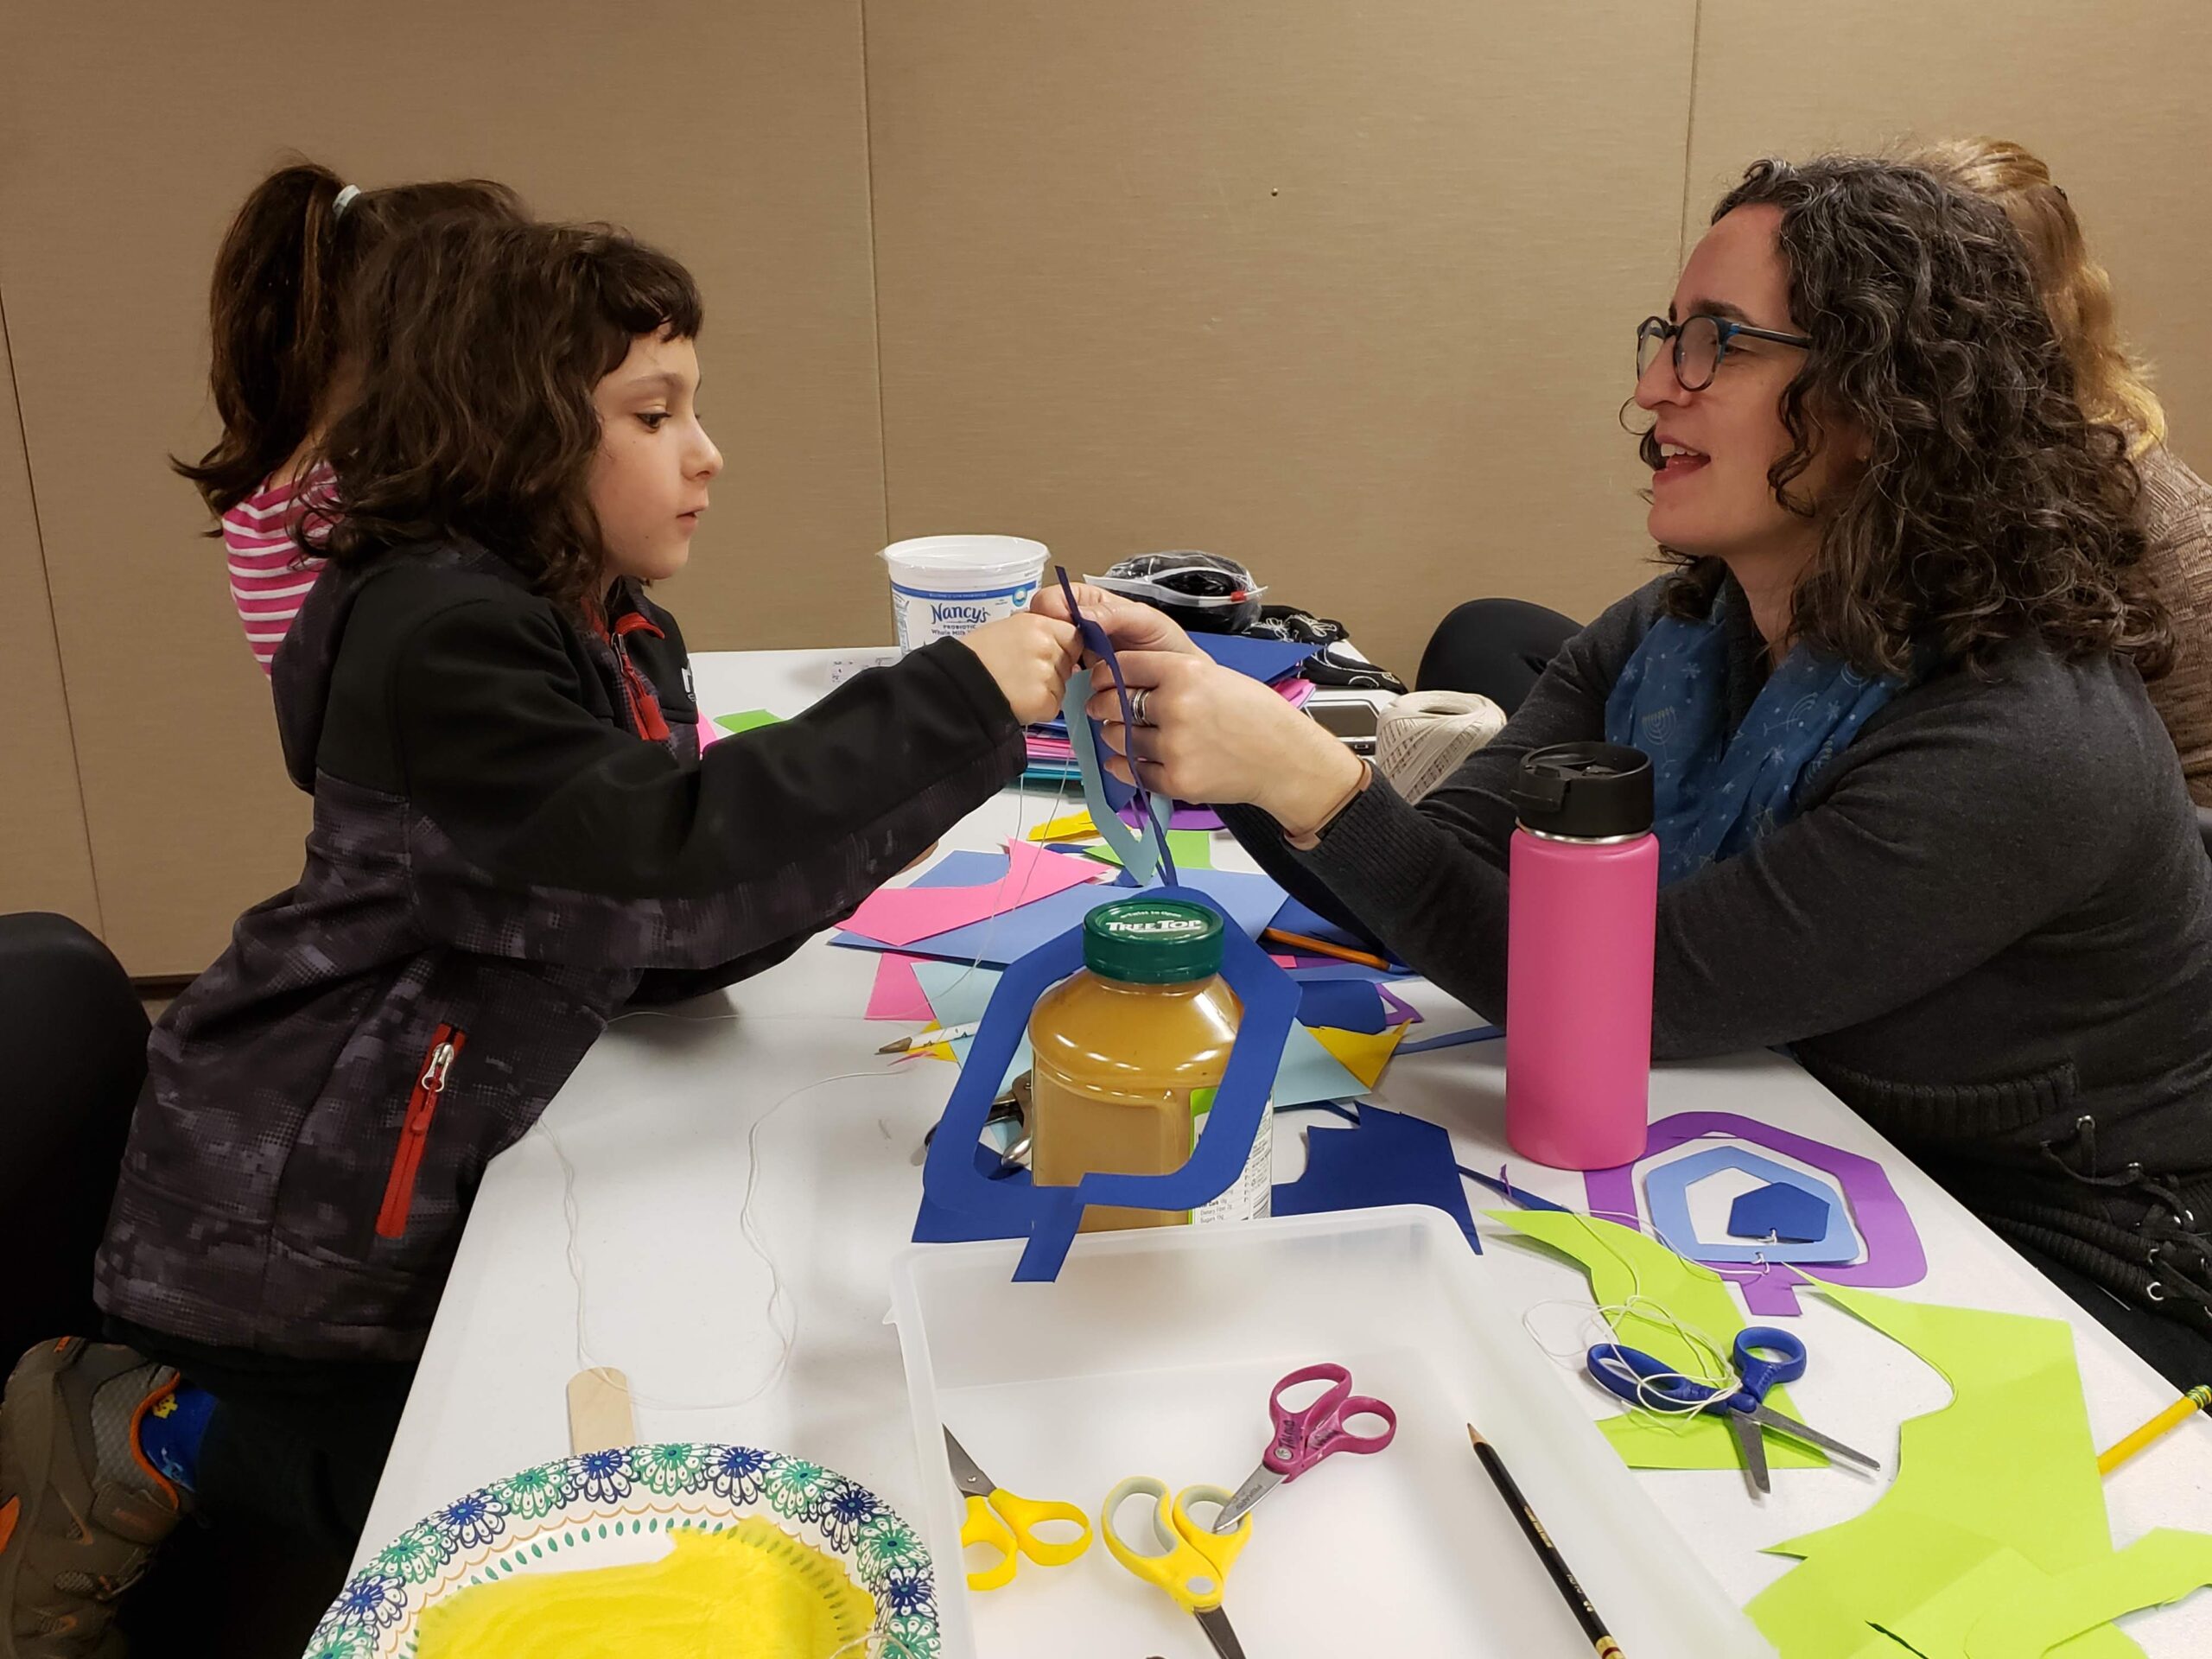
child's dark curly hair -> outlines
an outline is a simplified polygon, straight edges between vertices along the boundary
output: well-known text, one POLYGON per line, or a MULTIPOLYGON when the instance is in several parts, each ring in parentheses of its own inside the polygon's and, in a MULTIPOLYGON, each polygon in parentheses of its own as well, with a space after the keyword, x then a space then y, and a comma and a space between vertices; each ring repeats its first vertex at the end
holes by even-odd
POLYGON ((499 555, 571 614, 588 615, 605 595, 606 550, 587 488, 602 435, 593 391, 641 336, 696 337, 703 316, 696 283, 679 262, 607 226, 467 221, 449 216, 394 240, 366 268, 353 294, 350 337, 362 342, 359 397, 328 432, 324 448, 337 477, 336 502, 309 512, 295 533, 302 546, 342 564, 366 561, 390 548, 467 538, 499 555))
MULTIPOLYGON (((1754 203, 1777 207, 1793 320, 1815 342, 1782 398, 1781 416, 1792 444, 1768 474, 1778 501, 1809 517, 1816 505, 1791 491, 1830 428, 1864 434, 1871 456, 1841 499, 1824 505, 1821 549, 1795 594, 1795 633, 1865 671, 1907 675, 1937 660, 1984 669, 2005 643, 2031 635, 2067 658, 2111 651, 2132 658, 2146 680, 2165 672, 2174 651, 2171 622, 2139 571, 2146 544, 2133 517, 2138 483, 2120 430, 2087 419, 2017 235, 1999 208, 1908 165, 1834 156, 1797 164, 1762 159, 1717 206, 1713 219, 1754 203)), ((1702 615, 1721 573, 1717 563, 1662 550, 1687 569, 1674 587, 1676 609, 1702 615)), ((1656 467, 1656 445, 1647 433, 1643 457, 1656 467)))

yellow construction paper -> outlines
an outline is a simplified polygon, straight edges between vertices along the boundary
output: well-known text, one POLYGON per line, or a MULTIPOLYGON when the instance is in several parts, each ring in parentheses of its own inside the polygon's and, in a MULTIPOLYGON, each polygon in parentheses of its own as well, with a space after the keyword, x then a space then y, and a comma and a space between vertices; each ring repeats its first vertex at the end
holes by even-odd
MULTIPOLYGON (((1951 1404, 1903 1425, 1896 1482, 1872 1507, 1853 1520, 1773 1547, 1803 1561, 1748 1605, 1747 1611, 1786 1659, 1859 1659, 1870 1630, 1888 1633, 1928 1659, 1967 1659, 1968 1635, 2000 1607, 2052 1605, 2054 1652, 2066 1659, 2115 1659, 2140 1651, 2119 1630, 2090 1617, 2069 1633, 2063 1628, 2075 1613, 2110 1615, 2131 1591, 2169 1588, 2171 1560, 2146 1556, 2148 1584, 2127 1569, 2105 1569, 2073 1583, 2075 1573, 2113 1562, 2100 1478, 2075 1363, 2071 1326, 2062 1321, 1897 1300, 1863 1290, 1822 1285, 1819 1292, 1906 1346, 1945 1376, 1955 1394, 1951 1404)), ((2043 1645, 1991 1651, 2042 1655, 2043 1645)))
POLYGON ((2012 1656, 2056 1652, 2072 1659, 2091 1651, 2074 1637, 2113 1630, 2108 1621, 2126 1612, 2174 1601, 2212 1583, 2212 1535, 2160 1528, 2113 1554, 2055 1577, 2043 1577, 1992 1603, 1971 1629, 1965 1651, 1968 1659, 2012 1659, 2012 1656))
POLYGON ((1075 840, 1097 836, 1099 832, 1089 811, 1084 809, 1054 819, 1026 832, 1027 840, 1041 842, 1075 840))
POLYGON ((524 1572, 461 1589, 432 1604, 422 1615, 416 1659, 626 1659, 639 1654, 741 1656, 745 1659, 826 1659, 860 1644, 874 1624, 874 1603, 835 1560, 791 1537, 762 1517, 752 1516, 721 1534, 679 1531, 668 1554, 657 1561, 560 1572, 524 1572))
MULTIPOLYGON (((1725 1363, 1735 1335, 1745 1326, 1728 1286, 1718 1274, 1624 1226, 1565 1211, 1490 1211, 1495 1218, 1573 1258, 1589 1272, 1594 1299, 1602 1307, 1628 1303, 1637 1293, 1714 1342, 1725 1363)), ((1630 1412, 1601 1421, 1599 1427, 1631 1468, 1741 1469, 1738 1442, 1730 1426, 1711 1414, 1659 1419, 1646 1412, 1630 1412)), ((1619 1340, 1694 1375, 1705 1373, 1712 1362, 1668 1325, 1635 1313, 1613 1320, 1619 1340)), ((1824 1467, 1826 1458, 1796 1441, 1769 1433, 1764 1443, 1770 1469, 1824 1467)), ((1777 1387, 1766 1398, 1776 1412, 1803 1421, 1784 1389, 1777 1387)))
POLYGON ((1369 1090, 1376 1088, 1394 1052, 1410 1028, 1408 1021, 1374 1034, 1318 1026, 1309 1028, 1316 1040, 1369 1090))

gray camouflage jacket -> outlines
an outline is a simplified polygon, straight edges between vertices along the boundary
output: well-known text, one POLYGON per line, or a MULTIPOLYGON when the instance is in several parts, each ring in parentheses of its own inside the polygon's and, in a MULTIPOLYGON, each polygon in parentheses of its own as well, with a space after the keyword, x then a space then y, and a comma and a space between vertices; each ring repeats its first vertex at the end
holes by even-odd
POLYGON ((978 658, 949 640, 854 678, 800 717, 698 750, 687 656, 671 619, 639 594, 617 587, 607 630, 580 626, 480 548, 405 549, 321 577, 277 658, 273 679, 289 769, 315 804, 299 882, 240 918, 229 948, 159 1021, 97 1276, 100 1303, 111 1316, 195 1347, 314 1359, 410 1359, 420 1352, 485 1163, 525 1132, 613 1014, 631 1001, 689 995, 759 971, 842 915, 1020 769, 1021 728, 978 658))

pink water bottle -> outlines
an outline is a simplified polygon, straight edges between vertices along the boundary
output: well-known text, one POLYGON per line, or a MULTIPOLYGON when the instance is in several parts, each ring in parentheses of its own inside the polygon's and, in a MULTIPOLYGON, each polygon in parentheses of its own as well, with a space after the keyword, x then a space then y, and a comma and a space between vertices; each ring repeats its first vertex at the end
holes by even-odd
POLYGON ((1519 824, 1510 841, 1507 1031, 1507 1135, 1516 1152, 1549 1166, 1576 1169, 1605 1168, 1634 1161, 1646 1147, 1659 848, 1652 832, 1653 787, 1650 760, 1636 748, 1586 741, 1545 747, 1523 757, 1510 792, 1519 824))

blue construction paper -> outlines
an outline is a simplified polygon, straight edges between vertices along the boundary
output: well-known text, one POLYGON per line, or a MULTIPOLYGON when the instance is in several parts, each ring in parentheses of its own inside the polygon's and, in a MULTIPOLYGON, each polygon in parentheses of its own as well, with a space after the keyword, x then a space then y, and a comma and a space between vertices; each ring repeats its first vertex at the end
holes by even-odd
MULTIPOLYGON (((1243 1007, 1243 1020, 1203 1137, 1181 1170, 1159 1177, 1092 1173, 1071 1187, 1045 1187, 992 1178, 975 1156, 1002 1068, 1009 1061, 1039 995, 1081 965, 1081 927, 1071 925, 1008 965, 975 1038, 974 1064, 963 1070, 924 1165, 925 1205, 917 1230, 941 1224, 930 1206, 963 1212, 978 1236, 1027 1236, 1027 1243, 1014 1275, 1018 1282, 1055 1279, 1089 1205, 1116 1205, 1173 1211, 1195 1210, 1231 1186, 1243 1168, 1293 1023, 1298 994, 1292 983, 1243 931, 1230 928, 1224 934, 1224 977, 1243 1007)), ((1190 886, 1153 889, 1163 896, 1217 904, 1211 896, 1190 886)))
POLYGON ((1504 1036, 1504 1028, 1496 1024, 1468 1027, 1415 1041, 1402 1041, 1395 1052, 1394 1058, 1454 1046, 1497 1039, 1504 1036))
MULTIPOLYGON (((897 947, 906 954, 966 963, 977 960, 996 966, 1009 963, 1070 928, 1098 905, 1128 898, 1136 890, 1133 887, 1108 884, 1077 887, 951 931, 897 947)), ((1283 890, 1267 876, 1240 872, 1199 869, 1184 873, 1184 886, 1202 891, 1248 938, 1256 936, 1280 906, 1283 890)), ((1004 855, 957 850, 917 880, 917 886, 984 886, 1005 874, 1008 861, 1004 855)), ((840 931, 831 944, 878 951, 889 947, 856 933, 840 931)))
POLYGON ((1449 1134, 1438 1125, 1368 1104, 1359 1108, 1357 1128, 1308 1127, 1306 1169, 1298 1182, 1274 1186, 1272 1195, 1273 1214, 1289 1216, 1408 1204, 1424 1205, 1445 1211, 1459 1224, 1472 1249, 1481 1251, 1449 1134))
POLYGON ((1361 932, 1343 926, 1319 914, 1294 897, 1287 897, 1269 925, 1277 930, 1354 948, 1375 955, 1388 957, 1389 953, 1376 941, 1361 932))
POLYGON ((1319 645, 1247 636, 1198 632, 1190 635, 1191 640, 1217 664, 1268 684, 1284 678, 1320 649, 1319 645))
MULTIPOLYGON (((1355 982, 1374 983, 1409 977, 1409 972, 1402 970, 1378 970, 1360 963, 1332 963, 1301 966, 1286 970, 1293 980, 1302 983, 1355 982)), ((1295 955, 1294 950, 1283 953, 1295 955)))
MULTIPOLYGON (((1068 727, 1072 756, 1078 764, 1086 804, 1096 829, 1135 882, 1144 884, 1160 872, 1166 885, 1177 885, 1179 877, 1158 812, 1147 792, 1139 790, 1128 798, 1108 795, 1099 723, 1084 715, 1090 681, 1079 674, 1069 680, 1064 690, 1061 716, 1068 727), (1139 834, 1133 834, 1116 821, 1116 813, 1135 800, 1139 834)), ((1131 699, 1111 637, 1082 612, 1065 567, 1053 569, 1071 619, 1088 654, 1108 665, 1125 728, 1137 725, 1131 699)))
MULTIPOLYGON (((1063 708, 1065 719, 1070 722, 1071 742, 1086 806, 1095 828, 1135 881, 1144 883, 1155 874, 1162 839, 1126 824, 1116 814, 1128 801, 1114 799, 1107 791, 1098 723, 1085 717, 1083 711, 1090 694, 1089 677, 1078 674, 1070 679, 1065 690, 1063 708)), ((1156 815, 1149 820, 1157 828, 1156 815)))
POLYGON ((1783 1183, 1772 1183, 1738 1196, 1733 1202, 1727 1225, 1731 1236, 1764 1242, 1813 1243, 1826 1236, 1832 1208, 1827 1200, 1800 1187, 1783 1183))
POLYGON ((1298 1019, 1302 1025, 1332 1028, 1372 1034, 1386 1029, 1389 1012, 1371 983, 1348 979, 1326 979, 1302 982, 1298 1019))
POLYGON ((1702 1262, 1848 1262, 1856 1258, 1859 1247, 1840 1196, 1827 1181, 1736 1146, 1719 1146, 1644 1170, 1645 1200, 1654 1233, 1663 1244, 1688 1259, 1702 1262), (1708 1175, 1732 1168, 1776 1183, 1800 1187, 1829 1205, 1827 1230, 1814 1243, 1745 1244, 1710 1242, 1699 1237, 1692 1223, 1688 1198, 1688 1188, 1708 1175))

